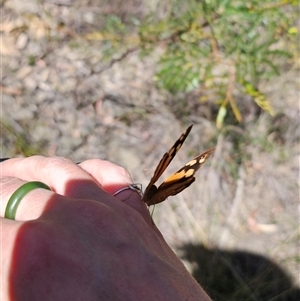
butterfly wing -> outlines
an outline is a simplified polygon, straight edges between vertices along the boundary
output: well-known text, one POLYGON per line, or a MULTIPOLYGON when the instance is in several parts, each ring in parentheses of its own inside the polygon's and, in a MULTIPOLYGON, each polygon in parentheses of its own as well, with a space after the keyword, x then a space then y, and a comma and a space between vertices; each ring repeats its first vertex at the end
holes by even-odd
POLYGON ((155 170, 154 174, 145 190, 144 194, 143 201, 148 204, 148 199, 150 198, 154 195, 157 188, 154 184, 159 178, 168 166, 175 156, 183 144, 186 138, 189 134, 191 130, 193 125, 190 125, 187 129, 185 133, 183 133, 167 153, 165 153, 155 170))
POLYGON ((169 196, 178 194, 189 186, 195 181, 195 177, 190 177, 188 178, 183 178, 176 182, 170 183, 163 182, 158 189, 155 185, 151 186, 156 188, 151 191, 151 193, 147 199, 147 202, 146 202, 148 206, 154 205, 162 202, 169 197, 169 196))
POLYGON ((153 185, 154 188, 151 190, 146 202, 148 206, 156 204, 164 201, 169 196, 178 194, 180 192, 185 189, 192 184, 195 180, 194 175, 214 152, 215 148, 213 148, 199 155, 189 162, 183 167, 169 177, 157 188, 153 185))

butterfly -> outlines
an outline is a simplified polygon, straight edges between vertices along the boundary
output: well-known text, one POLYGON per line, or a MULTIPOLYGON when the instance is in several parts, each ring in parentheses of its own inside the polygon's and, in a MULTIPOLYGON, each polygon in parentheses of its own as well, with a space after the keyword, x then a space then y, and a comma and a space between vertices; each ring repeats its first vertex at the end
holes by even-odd
POLYGON ((173 159, 183 144, 185 140, 189 134, 191 130, 193 125, 190 125, 187 129, 185 133, 183 133, 167 153, 164 154, 158 165, 155 170, 154 174, 144 192, 142 199, 148 206, 154 205, 162 202, 170 196, 176 195, 191 185, 195 180, 194 176, 197 171, 206 161, 214 152, 215 148, 210 149, 201 154, 197 156, 176 172, 170 176, 158 187, 156 187, 155 183, 160 177, 173 159))

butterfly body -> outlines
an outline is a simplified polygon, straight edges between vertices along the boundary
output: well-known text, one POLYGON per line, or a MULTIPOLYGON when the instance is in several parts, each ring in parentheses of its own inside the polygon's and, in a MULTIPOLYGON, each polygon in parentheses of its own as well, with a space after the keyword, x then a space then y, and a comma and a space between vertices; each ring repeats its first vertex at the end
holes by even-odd
POLYGON ((170 176, 158 187, 154 184, 159 178, 165 170, 176 155, 179 150, 190 132, 193 125, 190 125, 184 134, 183 133, 167 153, 165 153, 163 157, 159 163, 150 182, 145 190, 143 197, 143 201, 149 206, 157 204, 162 202, 169 196, 176 195, 189 186, 196 180, 194 176, 196 172, 205 162, 213 153, 215 149, 213 148, 199 155, 189 162, 186 165, 170 176))

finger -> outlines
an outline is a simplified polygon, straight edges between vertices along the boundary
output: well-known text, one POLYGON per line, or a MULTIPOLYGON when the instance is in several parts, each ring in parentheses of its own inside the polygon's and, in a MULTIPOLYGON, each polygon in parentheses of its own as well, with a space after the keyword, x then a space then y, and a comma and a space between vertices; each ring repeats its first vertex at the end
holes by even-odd
POLYGON ((40 181, 48 185, 54 191, 60 194, 76 198, 85 198, 97 200, 105 198, 106 194, 100 186, 101 183, 97 182, 85 171, 79 166, 67 159, 59 157, 53 157, 49 158, 41 156, 34 156, 26 158, 14 158, 1 163, 2 175, 5 176, 16 177, 26 181, 40 181))
POLYGON ((128 205, 140 213, 144 218, 146 220, 152 224, 152 220, 147 207, 141 200, 141 196, 138 191, 129 187, 130 184, 132 184, 132 180, 130 175, 127 170, 111 162, 103 160, 97 159, 91 159, 78 164, 86 171, 97 181, 99 181, 104 189, 114 196, 119 200, 128 205), (119 193, 117 192, 124 187, 124 190, 119 193))
MULTIPOLYGON (((123 169, 107 161, 99 160, 92 160, 86 163, 82 163, 78 166, 69 160, 58 157, 48 158, 40 156, 32 156, 34 157, 9 159, 1 164, 3 176, 18 177, 26 181, 40 181, 50 186, 52 190, 60 194, 74 198, 99 200, 104 203, 110 203, 117 198, 109 198, 105 191, 99 186, 103 181, 106 190, 113 194, 116 191, 121 187, 127 187, 131 180, 129 174, 123 169)), ((130 197, 125 203, 140 213, 146 220, 150 217, 145 205, 141 201, 137 193, 133 193, 133 198, 130 197)))
POLYGON ((113 195, 115 192, 124 187, 128 187, 128 185, 132 184, 132 180, 130 175, 127 170, 109 161, 97 159, 91 159, 83 162, 78 165, 96 180, 101 186, 104 189, 108 192, 113 195))
MULTIPOLYGON (((15 216, 15 220, 21 221, 37 219, 42 213, 45 209, 48 200, 56 194, 54 192, 41 188, 37 188, 30 191, 26 194, 22 198, 17 208, 15 216)), ((0 211, 0 216, 4 217, 5 212, 8 201, 14 192, 27 182, 24 181, 17 178, 7 177, 2 177, 0 180, 1 202, 0 211)))
MULTIPOLYGON (((64 196, 60 196, 52 191, 40 188, 36 188, 28 192, 21 200, 17 208, 15 216, 15 221, 23 221, 34 220, 40 217, 46 210, 50 201, 53 203, 55 199, 60 204, 63 200, 67 200, 64 196)), ((139 213, 146 222, 153 227, 153 223, 145 204, 141 202, 139 194, 134 191, 128 189, 128 190, 120 192, 117 196, 119 200, 127 205, 139 213)), ((0 217, 4 217, 6 207, 9 199, 16 190, 20 188, 23 184, 28 183, 17 178, 7 177, 1 177, 0 180, 1 202, 0 207, 0 217)), ((112 202, 114 198, 107 196, 111 199, 107 203, 120 212, 126 212, 118 206, 119 202, 112 202)), ((126 209, 127 215, 126 213, 127 218, 131 218, 133 215, 126 209)), ((86 200, 86 206, 89 206, 89 200, 86 200)), ((63 210, 65 210, 66 206, 62 206, 63 210)), ((70 198, 68 200, 73 201, 70 198)))

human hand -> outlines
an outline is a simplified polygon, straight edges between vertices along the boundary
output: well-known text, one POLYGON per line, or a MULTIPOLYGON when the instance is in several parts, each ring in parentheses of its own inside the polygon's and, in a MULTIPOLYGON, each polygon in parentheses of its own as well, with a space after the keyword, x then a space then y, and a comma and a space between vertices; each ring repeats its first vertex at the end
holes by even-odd
POLYGON ((113 197, 114 192, 131 183, 130 177, 124 169, 107 161, 97 160, 88 160, 77 165, 66 159, 56 157, 52 158, 34 156, 23 159, 11 159, 0 164, 1 172, 1 221, 2 227, 1 244, 2 248, 1 265, 1 300, 160 300, 210 300, 166 243, 158 229, 154 225, 145 204, 141 202, 139 194, 128 189, 113 197), (48 185, 53 190, 36 189, 27 194, 22 200, 17 210, 15 221, 3 218, 6 205, 13 192, 27 181, 40 181, 48 185))

